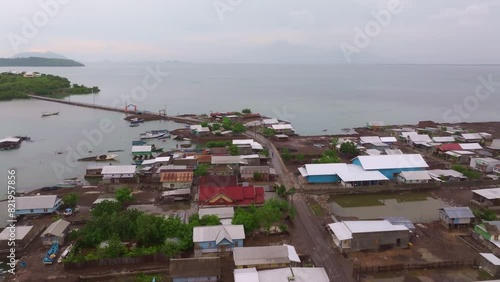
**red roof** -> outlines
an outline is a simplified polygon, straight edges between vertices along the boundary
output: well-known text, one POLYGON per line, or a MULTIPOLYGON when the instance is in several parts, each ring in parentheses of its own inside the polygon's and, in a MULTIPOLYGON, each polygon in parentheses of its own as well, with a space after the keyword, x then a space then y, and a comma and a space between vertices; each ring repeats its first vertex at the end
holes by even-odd
POLYGON ((247 186, 245 187, 240 186, 224 187, 203 187, 203 186, 199 188, 199 204, 202 205, 225 206, 248 206, 253 204, 258 205, 264 204, 264 188, 262 187, 247 186))
POLYGON ((462 147, 457 143, 450 143, 448 144, 442 144, 439 148, 439 150, 443 151, 447 151, 462 150, 462 147))

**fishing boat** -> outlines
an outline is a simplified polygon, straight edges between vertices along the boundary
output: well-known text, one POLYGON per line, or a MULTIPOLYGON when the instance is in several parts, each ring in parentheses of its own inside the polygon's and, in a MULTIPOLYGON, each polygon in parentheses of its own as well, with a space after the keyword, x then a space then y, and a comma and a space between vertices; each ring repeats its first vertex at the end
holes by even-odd
POLYGON ((115 160, 118 156, 119 155, 111 154, 104 154, 102 155, 94 156, 83 158, 78 159, 78 161, 106 161, 115 160))
POLYGON ((73 247, 73 244, 72 244, 68 246, 63 252, 58 259, 58 263, 61 263, 64 258, 70 253, 73 247))
POLYGON ((134 118, 133 118, 129 121, 132 123, 143 123, 144 121, 144 119, 134 118))
POLYGON ((51 116, 55 115, 59 115, 60 112, 45 112, 47 113, 43 113, 42 116, 43 117, 51 116))
POLYGON ((129 124, 129 127, 138 127, 139 125, 139 123, 133 123, 129 124))
POLYGON ((66 179, 62 182, 58 183, 55 187, 62 188, 72 188, 78 186, 82 186, 83 184, 84 183, 80 180, 76 179, 66 179))
POLYGON ((54 242, 46 254, 43 259, 43 263, 46 264, 51 264, 54 262, 57 255, 57 253, 59 249, 59 244, 58 242, 54 242))
POLYGON ((108 150, 108 152, 111 152, 109 153, 114 152, 122 152, 125 150, 118 149, 116 150, 108 150))
POLYGON ((153 144, 150 146, 152 147, 151 150, 153 152, 162 152, 163 150, 163 148, 162 147, 158 148, 153 144))
POLYGON ((132 141, 132 146, 136 146, 145 145, 146 143, 145 141, 139 140, 135 140, 137 141, 132 141))
POLYGON ((161 137, 165 135, 167 133, 165 132, 158 132, 154 133, 152 130, 151 132, 147 132, 142 134, 140 134, 140 139, 153 139, 161 137))

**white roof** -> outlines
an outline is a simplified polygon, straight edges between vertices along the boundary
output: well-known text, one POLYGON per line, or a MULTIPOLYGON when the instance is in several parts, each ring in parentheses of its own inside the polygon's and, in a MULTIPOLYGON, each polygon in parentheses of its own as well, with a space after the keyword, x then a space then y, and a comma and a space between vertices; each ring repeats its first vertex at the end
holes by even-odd
POLYGON ((16 143, 20 141, 20 138, 10 137, 5 137, 7 138, 0 139, 0 143, 7 142, 11 142, 16 143))
MULTIPOLYGON (((335 175, 339 169, 342 169, 346 167, 346 163, 328 163, 324 164, 305 164, 303 168, 305 169, 306 175, 302 175, 305 176, 309 176, 330 175, 335 175)), ((300 172, 300 167, 299 170, 300 172)))
POLYGON ((150 145, 142 145, 138 146, 132 146, 132 153, 139 152, 151 152, 152 150, 152 146, 150 145))
POLYGON ((262 120, 262 124, 267 125, 278 124, 279 122, 276 118, 273 118, 269 119, 264 119, 262 120))
POLYGON ((246 247, 238 247, 234 249, 233 254, 235 263, 237 266, 246 265, 271 264, 277 263, 296 262, 300 263, 301 262, 295 249, 294 246, 288 245, 276 245, 272 246, 246 247))
POLYGON ((378 136, 361 136, 360 139, 361 143, 366 143, 370 144, 377 143, 382 143, 381 138, 378 136))
POLYGON ((404 177, 405 180, 431 180, 431 178, 428 172, 426 171, 404 171, 400 173, 402 177, 404 177))
POLYGON ((368 181, 380 181, 387 180, 389 179, 377 170, 371 171, 367 171, 361 168, 360 166, 351 164, 347 164, 344 169, 339 169, 336 174, 341 178, 343 182, 347 182, 368 181))
POLYGON ((493 254, 491 253, 480 253, 481 257, 482 256, 491 263, 496 266, 499 266, 500 264, 500 259, 493 254))
POLYGON ((103 167, 102 172, 103 175, 110 174, 134 174, 136 170, 136 166, 134 165, 109 165, 111 166, 107 166, 103 167))
POLYGON ((407 227, 403 225, 392 225, 389 221, 385 220, 363 220, 361 221, 344 221, 331 224, 328 225, 340 240, 344 240, 352 238, 352 234, 359 233, 381 232, 400 231, 410 231, 407 227), (345 227, 341 227, 340 223, 346 226, 345 227), (346 239, 340 239, 339 236, 345 238, 346 239), (339 232, 338 236, 335 232, 339 232))
POLYGON ((293 128, 291 124, 274 124, 273 123, 272 128, 276 130, 281 130, 288 129, 293 130, 293 128))
MULTIPOLYGON (((292 267, 292 269, 288 268, 281 268, 277 269, 267 270, 258 271, 259 282, 273 282, 290 281, 289 278, 293 276, 295 282, 329 282, 330 280, 324 268, 320 267, 292 267)), ((241 282, 236 280, 235 280, 235 282, 241 282)))
MULTIPOLYGON (((15 231, 15 239, 18 240, 23 240, 26 235, 30 232, 33 227, 34 226, 16 226, 15 231)), ((0 234, 0 241, 8 240, 9 238, 11 233, 9 228, 5 228, 0 234)))
POLYGON ((211 164, 243 164, 248 163, 247 161, 241 158, 241 156, 212 156, 211 160, 211 164))
POLYGON ((183 195, 187 195, 191 194, 191 189, 187 188, 182 188, 184 189, 180 189, 170 190, 162 192, 162 197, 170 196, 183 195))
POLYGON ((465 176, 461 173, 457 171, 453 170, 448 170, 437 169, 433 170, 429 170, 427 171, 431 177, 439 178, 441 176, 448 176, 461 178, 465 178, 465 176))
POLYGON ((386 169, 407 168, 424 168, 428 167, 428 165, 420 154, 404 154, 402 155, 391 155, 369 156, 358 156, 357 158, 364 170, 386 169))
POLYGON ((455 150, 452 152, 454 152, 461 155, 475 155, 475 153, 470 151, 462 150, 455 150))
POLYGON ((478 143, 461 143, 459 144, 463 150, 480 150, 484 148, 478 143))
POLYGON ((491 144, 491 145, 487 147, 495 150, 500 150, 500 139, 494 139, 491 144))
POLYGON ((190 130, 193 130, 199 132, 210 132, 210 129, 207 127, 203 127, 200 125, 191 125, 190 128, 190 130))
POLYGON ((411 134, 408 136, 411 141, 415 143, 417 142, 421 142, 426 143, 432 142, 432 140, 429 135, 425 134, 411 134))
POLYGON ((254 154, 250 155, 241 155, 240 157, 243 159, 248 159, 259 158, 261 157, 257 154, 254 154))
POLYGON ((432 138, 434 142, 443 143, 451 143, 455 142, 455 141, 454 137, 450 136, 446 136, 442 137, 434 137, 432 138))
POLYGON ((335 222, 337 223, 328 224, 328 226, 330 229, 340 241, 348 240, 353 238, 351 232, 343 222, 335 222))
POLYGON ((472 192, 481 196, 485 198, 490 200, 495 199, 500 199, 500 188, 490 188, 488 189, 484 189, 472 190, 472 192))
POLYGON ((408 139, 409 139, 409 136, 418 135, 418 133, 413 131, 408 131, 406 132, 401 132, 401 134, 400 134, 403 138, 408 139))
POLYGON ((187 169, 187 165, 165 165, 167 166, 163 166, 159 167, 160 172, 162 170, 185 170, 187 169))
POLYGON ((200 208, 198 212, 200 218, 204 216, 205 215, 216 215, 221 219, 232 219, 234 215, 234 207, 221 207, 219 208, 200 208))
POLYGON ((233 141, 232 139, 232 144, 235 145, 250 145, 255 141, 252 139, 234 139, 233 141))
POLYGON ((385 143, 390 143, 397 142, 397 139, 394 137, 380 137, 380 140, 385 143))
POLYGON ((294 262, 298 262, 300 263, 301 261, 296 251, 295 247, 290 245, 284 244, 288 249, 288 256, 290 260, 290 261, 294 262))
POLYGON ((399 149, 385 149, 385 153, 388 155, 401 155, 404 153, 399 149))
POLYGON ((159 157, 155 158, 155 162, 157 163, 162 162, 169 162, 171 158, 170 156, 166 156, 164 157, 159 157))
POLYGON ((245 239, 244 229, 243 225, 220 225, 216 226, 198 226, 193 228, 193 243, 200 242, 217 241, 219 242, 225 239, 231 242, 235 239, 245 239))
POLYGON ((234 269, 234 281, 237 282, 260 282, 258 273, 256 269, 257 268, 249 268, 245 269, 234 269))
POLYGON ((476 133, 462 133, 461 136, 466 140, 482 139, 482 136, 480 134, 476 133))
POLYGON ((40 195, 38 196, 30 196, 20 197, 16 198, 16 210, 35 209, 48 209, 53 208, 57 200, 58 199, 56 195, 40 195))
POLYGON ((71 223, 62 219, 59 219, 51 224, 42 234, 42 236, 49 235, 57 236, 58 237, 62 237, 64 236, 64 232, 70 224, 71 223))
POLYGON ((452 151, 447 151, 449 152, 445 152, 445 154, 455 157, 460 157, 461 155, 457 153, 452 151))
POLYGON ((155 164, 155 159, 148 159, 150 160, 145 160, 140 164, 144 166, 147 165, 151 165, 155 164))

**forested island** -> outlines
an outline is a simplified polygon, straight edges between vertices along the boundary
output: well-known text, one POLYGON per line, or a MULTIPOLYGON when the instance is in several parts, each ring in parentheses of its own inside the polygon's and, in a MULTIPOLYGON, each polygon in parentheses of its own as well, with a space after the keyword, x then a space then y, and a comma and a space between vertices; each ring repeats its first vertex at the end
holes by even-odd
POLYGON ((47 67, 75 67, 84 66, 84 64, 70 59, 56 58, 29 57, 25 58, 20 57, 18 58, 0 58, 0 67, 9 67, 24 66, 47 67))
POLYGON ((89 87, 83 85, 73 84, 66 78, 48 74, 21 72, 23 73, 0 73, 0 100, 25 99, 30 97, 26 95, 29 94, 59 98, 71 95, 98 93, 100 90, 97 86, 89 87))

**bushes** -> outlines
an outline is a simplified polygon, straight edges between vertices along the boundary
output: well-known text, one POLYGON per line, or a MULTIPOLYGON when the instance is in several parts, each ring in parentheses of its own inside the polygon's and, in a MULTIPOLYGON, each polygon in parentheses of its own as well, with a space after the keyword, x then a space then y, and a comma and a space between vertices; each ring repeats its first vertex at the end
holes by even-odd
POLYGON ((481 178, 482 177, 482 173, 481 172, 469 169, 462 165, 456 164, 451 166, 452 169, 461 173, 465 176, 471 180, 476 180, 481 178))

